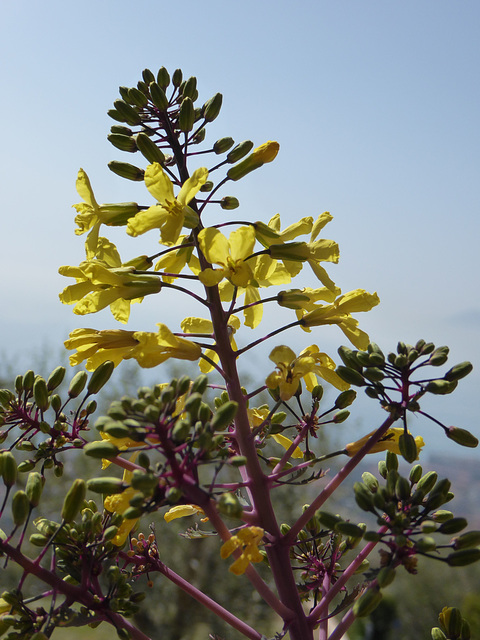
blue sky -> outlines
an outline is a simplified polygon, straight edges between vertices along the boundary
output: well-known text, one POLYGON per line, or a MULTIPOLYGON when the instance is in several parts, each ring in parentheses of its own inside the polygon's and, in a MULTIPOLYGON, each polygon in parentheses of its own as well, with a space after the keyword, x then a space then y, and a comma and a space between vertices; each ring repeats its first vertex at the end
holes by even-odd
MULTIPOLYGON (((422 337, 451 347, 452 363, 469 359, 478 367, 451 398, 440 398, 436 408, 448 421, 478 433, 477 421, 480 374, 479 222, 480 148, 479 111, 480 5, 475 1, 307 1, 294 4, 281 1, 138 2, 112 1, 75 3, 20 1, 2 4, 0 26, 1 131, 0 160, 3 218, 0 260, 2 274, 1 353, 20 360, 42 345, 56 350, 74 327, 112 328, 116 323, 108 312, 81 319, 59 303, 58 292, 68 283, 56 273, 60 264, 77 264, 82 259, 83 241, 74 235, 75 176, 81 165, 88 173, 100 202, 143 199, 146 193, 142 185, 120 180, 105 168, 109 159, 126 159, 105 140, 112 122, 106 115, 121 85, 135 86, 143 68, 183 68, 186 75, 196 75, 203 100, 221 90, 225 105, 209 139, 229 134, 239 141, 249 137, 257 144, 269 139, 279 140, 282 149, 276 162, 235 185, 245 218, 267 219, 279 211, 283 224, 328 210, 335 216, 324 234, 340 243, 341 261, 329 272, 344 291, 359 287, 378 292, 383 304, 361 320, 361 326, 388 351, 401 339, 411 343, 422 337)), ((179 327, 169 305, 162 308, 149 300, 132 311, 131 328, 150 331, 158 320, 179 327)), ((300 331, 284 339, 298 351, 314 341, 333 354, 344 335, 329 330, 311 337, 300 331)), ((132 251, 151 253, 143 239, 132 251)), ((257 367, 269 367, 259 355, 257 367)))

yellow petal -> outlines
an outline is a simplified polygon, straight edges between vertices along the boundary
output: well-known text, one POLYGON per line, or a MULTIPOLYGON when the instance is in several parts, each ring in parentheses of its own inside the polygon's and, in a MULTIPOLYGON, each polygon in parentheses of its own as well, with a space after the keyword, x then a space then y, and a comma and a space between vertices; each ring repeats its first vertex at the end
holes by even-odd
MULTIPOLYGON (((276 434, 271 437, 286 450, 288 450, 292 444, 292 440, 281 434, 276 434)), ((291 456, 293 458, 303 458, 303 454, 299 447, 296 447, 291 456)))
POLYGON ((154 163, 146 167, 144 181, 148 190, 159 203, 163 204, 167 201, 173 201, 174 199, 173 185, 170 179, 159 163, 154 163))

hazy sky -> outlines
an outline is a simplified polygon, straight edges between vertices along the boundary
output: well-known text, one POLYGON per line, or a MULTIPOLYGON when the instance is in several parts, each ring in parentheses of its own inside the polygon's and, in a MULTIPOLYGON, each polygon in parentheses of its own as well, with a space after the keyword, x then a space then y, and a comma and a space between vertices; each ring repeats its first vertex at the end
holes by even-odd
MULTIPOLYGON (((324 233, 340 243, 341 261, 329 271, 344 291, 359 287, 378 292, 383 304, 361 319, 361 326, 387 351, 400 339, 411 343, 422 337, 451 347, 453 363, 469 359, 478 367, 451 398, 440 398, 435 408, 447 421, 479 433, 477 416, 480 381, 479 217, 480 161, 479 107, 480 7, 477 1, 407 0, 401 2, 338 0, 237 2, 184 0, 180 3, 118 0, 76 2, 19 0, 3 4, 0 10, 1 102, 0 168, 3 210, 0 261, 2 272, 1 353, 18 359, 45 344, 55 351, 74 327, 119 328, 108 311, 82 319, 58 302, 58 292, 71 281, 56 274, 59 264, 77 264, 83 257, 83 239, 74 235, 75 178, 80 165, 88 172, 99 202, 135 200, 151 203, 144 187, 115 177, 105 166, 110 159, 130 160, 105 140, 112 122, 105 114, 118 96, 118 85, 135 86, 143 68, 182 67, 186 76, 197 75, 202 100, 219 91, 224 94, 224 108, 209 139, 231 134, 237 141, 250 138, 257 144, 269 139, 279 140, 282 149, 276 161, 235 186, 230 195, 239 195, 244 219, 265 219, 280 212, 284 226, 303 216, 329 210, 335 217, 324 233)), ((179 324, 168 303, 148 300, 134 307, 129 328, 154 331, 154 322, 164 321, 175 330, 179 324)), ((297 351, 315 341, 333 355, 344 334, 328 331, 309 336, 301 331, 284 337, 297 351)), ((130 250, 132 255, 151 252, 152 236, 146 237, 130 250)), ((257 356, 256 366, 269 373, 269 365, 257 356)))

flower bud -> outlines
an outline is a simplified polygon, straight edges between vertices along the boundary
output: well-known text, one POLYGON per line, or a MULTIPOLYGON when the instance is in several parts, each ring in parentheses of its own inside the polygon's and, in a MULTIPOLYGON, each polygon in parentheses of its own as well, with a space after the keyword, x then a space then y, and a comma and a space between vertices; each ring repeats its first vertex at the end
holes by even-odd
POLYGON ((196 77, 192 76, 185 81, 181 90, 183 97, 187 97, 193 101, 196 99, 195 95, 197 92, 197 81, 196 77))
POLYGON ((362 480, 365 485, 367 488, 371 493, 375 493, 378 491, 379 485, 378 479, 371 473, 369 472, 366 472, 362 473, 362 480))
POLYGON ((356 617, 364 617, 371 614, 377 607, 379 605, 382 598, 382 594, 380 590, 376 588, 370 588, 362 594, 358 600, 354 603, 353 611, 356 617))
POLYGON ((342 522, 342 518, 340 516, 332 514, 328 512, 322 511, 317 511, 315 514, 318 518, 321 524, 330 530, 334 530, 338 523, 342 522))
POLYGON ((39 504, 45 480, 41 474, 37 472, 31 472, 28 477, 25 489, 25 492, 28 498, 31 507, 35 507, 39 504))
POLYGON ((172 77, 172 81, 173 85, 177 88, 181 85, 183 76, 182 71, 181 69, 176 69, 173 74, 172 77))
POLYGON ((191 131, 193 127, 195 120, 195 111, 192 99, 187 96, 182 101, 180 108, 178 120, 178 125, 181 131, 186 132, 191 131))
POLYGON ((102 387, 106 384, 110 378, 113 372, 115 366, 112 361, 107 360, 99 365, 92 374, 87 386, 87 390, 89 394, 95 394, 99 392, 102 387))
POLYGON ((359 482, 355 482, 353 487, 354 489, 355 500, 360 508, 365 511, 370 511, 374 510, 373 503, 373 499, 372 495, 369 491, 365 485, 359 482))
POLYGON ((136 144, 138 149, 147 160, 150 164, 157 162, 162 165, 165 163, 165 157, 163 153, 157 146, 150 138, 149 136, 142 132, 137 134, 136 139, 136 144))
POLYGON ((35 402, 40 411, 46 411, 49 406, 49 395, 47 387, 47 383, 43 377, 38 377, 35 381, 33 388, 33 394, 35 402))
POLYGON ((107 440, 91 442, 85 445, 84 449, 85 454, 96 459, 111 459, 117 456, 120 450, 111 442, 107 440))
POLYGON ((5 486, 9 488, 15 484, 17 477, 17 471, 18 469, 16 461, 13 455, 10 451, 6 451, 1 454, 1 462, 0 466, 2 473, 5 486))
POLYGON ((335 403, 335 407, 341 409, 345 408, 353 403, 356 398, 357 393, 353 390, 346 390, 339 395, 336 399, 335 403))
POLYGON ((122 120, 121 121, 125 122, 131 126, 133 126, 141 124, 141 118, 138 112, 133 107, 123 100, 118 99, 114 101, 114 107, 116 112, 122 116, 122 120))
MULTIPOLYGON (((365 386, 365 381, 362 374, 356 370, 340 365, 336 368, 336 372, 340 378, 349 384, 352 384, 356 386, 365 386)), ((304 319, 308 316, 304 316, 303 320, 304 319)))
POLYGON ((48 391, 52 391, 58 387, 62 382, 64 378, 66 371, 65 367, 61 366, 57 366, 52 372, 49 377, 47 381, 47 387, 48 391))
POLYGON ((468 523, 466 519, 462 517, 453 517, 442 523, 438 528, 438 533, 449 534, 454 534, 458 533, 467 527, 468 523))
POLYGON ((344 535, 354 538, 362 538, 365 532, 363 528, 351 522, 340 522, 335 525, 335 530, 344 535))
POLYGON ((447 429, 446 433, 447 437, 462 446, 473 448, 477 447, 478 443, 478 439, 472 434, 467 430, 452 426, 447 429))
POLYGON ((73 483, 64 500, 61 516, 64 522, 68 523, 72 522, 82 507, 85 499, 86 491, 86 482, 82 479, 76 479, 73 483))
POLYGON ((133 153, 137 151, 137 146, 133 137, 127 136, 120 134, 111 133, 107 135, 108 141, 115 147, 120 150, 127 152, 133 153))
POLYGON ((422 491, 425 495, 431 491, 435 485, 438 476, 435 471, 428 472, 418 481, 416 489, 422 491))
POLYGON ((350 415, 350 411, 346 409, 342 409, 336 413, 333 417, 333 423, 335 424, 339 424, 347 420, 350 415))
POLYGON ((423 471, 421 465, 417 464, 410 470, 409 478, 412 483, 413 484, 417 483, 420 479, 423 471))
POLYGON ((121 493, 126 489, 127 485, 122 479, 114 477, 102 477, 98 478, 94 478, 87 481, 87 489, 94 492, 103 494, 110 495, 121 493))
POLYGON ((269 141, 257 147, 246 159, 232 167, 227 173, 227 177, 232 180, 236 181, 242 178, 250 172, 259 168, 265 164, 273 161, 278 153, 279 147, 278 142, 273 141, 269 141))
POLYGON ((237 412, 238 406, 237 402, 232 401, 228 401, 217 409, 211 421, 212 428, 214 431, 218 431, 222 430, 230 425, 234 419, 237 412))
POLYGON ((23 381, 22 385, 24 390, 29 391, 33 389, 33 387, 35 379, 35 375, 33 370, 30 370, 25 373, 23 377, 23 381))
POLYGON ((301 309, 302 307, 301 303, 309 300, 309 296, 305 295, 301 289, 292 289, 290 290, 281 291, 277 296, 277 302, 280 306, 296 310, 301 309))
MULTIPOLYGON (((223 137, 215 142, 213 146, 213 151, 214 149, 215 154, 219 155, 226 152, 231 148, 234 143, 233 138, 229 137, 223 137)), ((253 147, 253 142, 252 145, 253 147)))
POLYGON ((150 82, 149 89, 152 101, 159 111, 163 112, 167 110, 169 104, 164 89, 160 87, 158 83, 154 82, 150 82))
POLYGON ((457 386, 457 381, 450 381, 442 379, 435 380, 428 382, 425 388, 426 391, 435 395, 445 395, 453 392, 457 386))
POLYGON ((129 128, 121 125, 112 125, 111 129, 111 133, 115 133, 129 136, 133 135, 133 131, 129 128))
POLYGON ((142 75, 144 82, 148 85, 155 80, 155 77, 153 73, 150 69, 147 68, 142 71, 142 75))
POLYGON ((243 512, 243 508, 238 498, 234 493, 226 492, 220 496, 218 503, 218 508, 221 513, 230 517, 235 518, 240 518, 243 512))
POLYGON ((432 640, 447 640, 447 638, 441 629, 437 627, 431 629, 431 636, 432 640))
POLYGON ((449 381, 453 381, 461 379, 467 376, 473 369, 473 365, 470 362, 466 361, 453 366, 445 375, 444 378, 449 381))
POLYGON ((142 108, 146 106, 148 102, 146 95, 136 87, 133 87, 128 89, 127 95, 129 103, 140 108, 142 108))
POLYGON ((403 432, 400 436, 398 444, 400 452, 404 459, 409 463, 411 463, 416 460, 418 456, 418 452, 417 447, 414 436, 412 434, 403 432))
POLYGON ((161 88, 166 89, 170 83, 170 77, 168 72, 166 68, 162 66, 159 70, 157 74, 157 83, 161 88))
POLYGON ((204 104, 202 109, 204 118, 207 122, 211 122, 216 119, 219 114, 221 108, 223 97, 221 93, 217 93, 204 104))
POLYGON ((18 527, 25 523, 26 520, 30 511, 30 503, 28 498, 25 492, 20 490, 14 494, 11 507, 12 509, 12 515, 14 524, 18 527))
POLYGON ((469 548, 474 547, 478 547, 480 544, 480 531, 469 531, 453 539, 454 545, 454 549, 457 550, 469 548))
POLYGON ((447 564, 450 566, 465 566, 471 564, 480 560, 480 549, 476 548, 465 548, 454 552, 447 557, 447 564))
POLYGON ((382 567, 377 575, 377 580, 379 587, 383 588, 387 586, 392 583, 396 576, 396 570, 392 567, 382 567))
POLYGON ((72 379, 69 386, 68 392, 69 398, 74 398, 78 397, 85 387, 88 378, 88 374, 84 371, 78 371, 72 379))
POLYGON ((232 164, 237 162, 243 158, 250 152, 253 147, 253 141, 246 140, 236 145, 227 155, 226 160, 228 163, 232 164))
POLYGON ((220 205, 223 210, 233 210, 239 207, 239 202, 237 198, 232 196, 226 196, 220 201, 220 205))
POLYGON ((119 176, 133 181, 143 181, 145 171, 131 164, 117 161, 110 161, 108 164, 108 168, 114 173, 119 176))
POLYGON ((430 357, 427 363, 432 366, 440 366, 444 364, 448 359, 449 347, 445 346, 441 346, 436 349, 435 350, 430 357))
POLYGON ((176 422, 173 428, 171 435, 173 442, 177 443, 181 443, 185 442, 188 437, 190 433, 191 425, 190 421, 180 418, 176 422))

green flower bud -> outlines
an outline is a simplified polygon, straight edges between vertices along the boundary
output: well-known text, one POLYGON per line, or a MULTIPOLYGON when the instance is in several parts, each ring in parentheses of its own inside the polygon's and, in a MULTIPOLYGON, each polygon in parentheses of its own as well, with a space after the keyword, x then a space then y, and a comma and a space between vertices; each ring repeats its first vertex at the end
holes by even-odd
POLYGON ((83 391, 85 387, 88 378, 88 374, 84 371, 78 371, 72 379, 69 386, 68 392, 69 398, 75 398, 79 396, 83 391))
POLYGON ((340 522, 335 525, 335 530, 344 535, 349 536, 353 538, 362 538, 365 532, 363 528, 353 523, 349 522, 340 522))
POLYGON ((362 473, 362 480, 365 485, 367 488, 371 493, 375 493, 378 491, 379 485, 378 479, 372 474, 369 472, 366 472, 362 473))
POLYGON ((24 374, 23 379, 23 388, 24 390, 29 391, 33 389, 33 387, 35 380, 35 375, 33 370, 29 370, 24 374))
POLYGON ((38 408, 42 411, 46 411, 49 406, 49 395, 47 387, 47 383, 43 377, 37 377, 34 383, 33 390, 33 394, 35 402, 38 408))
POLYGON ((231 164, 236 163, 247 155, 252 149, 254 145, 252 141, 246 140, 236 145, 228 154, 226 158, 226 161, 231 164))
POLYGON ((245 456, 238 455, 236 456, 232 456, 228 461, 229 464, 234 467, 241 467, 246 465, 247 459, 245 456))
POLYGON ((452 426, 447 429, 446 433, 447 437, 462 446, 473 448, 477 447, 478 443, 478 439, 472 434, 467 430, 452 426))
POLYGON ((409 478, 412 483, 415 484, 420 480, 423 471, 421 465, 417 464, 410 470, 409 478))
POLYGON ((408 358, 405 354, 401 353, 399 355, 395 356, 393 364, 398 369, 402 369, 406 367, 409 363, 408 358))
POLYGON ((426 391, 435 395, 444 395, 449 394, 453 392, 457 386, 457 381, 448 382, 448 380, 440 379, 436 379, 438 380, 433 380, 427 383, 425 387, 426 391))
POLYGON ((108 141, 115 147, 120 150, 127 152, 133 153, 137 151, 137 146, 133 137, 127 136, 120 134, 111 133, 107 135, 108 141))
POLYGON ((35 468, 35 461, 33 460, 25 460, 21 462, 20 462, 18 466, 18 471, 19 473, 23 473, 28 472, 35 468))
POLYGON ((165 157, 162 151, 157 146, 150 138, 149 136, 142 132, 137 134, 136 139, 136 144, 138 149, 147 160, 150 164, 157 162, 163 165, 165 162, 165 157))
POLYGON ((337 351, 345 366, 351 369, 361 372, 362 368, 359 364, 356 357, 356 352, 349 348, 344 346, 340 346, 337 351))
POLYGON ((437 627, 431 629, 431 636, 432 640, 447 640, 446 636, 445 635, 441 629, 437 627))
POLYGON ((453 366, 445 375, 444 378, 449 381, 453 381, 461 379, 467 376, 473 369, 473 365, 470 362, 466 361, 453 366))
POLYGON ((438 476, 435 471, 430 471, 425 474, 418 482, 416 488, 424 493, 425 495, 431 491, 435 485, 437 481, 438 476))
POLYGON ((103 541, 107 541, 111 540, 117 535, 119 527, 114 525, 111 526, 105 529, 103 536, 103 541))
POLYGON ((339 515, 335 515, 325 511, 315 511, 315 515, 323 526, 330 530, 334 530, 337 524, 344 521, 339 515))
POLYGON ((176 443, 182 443, 186 441, 190 434, 191 425, 190 421, 180 418, 176 422, 173 428, 171 436, 172 440, 176 443))
POLYGON ((168 72, 166 68, 165 67, 161 67, 158 72, 157 75, 157 83, 162 89, 166 89, 168 86, 170 82, 170 77, 168 72))
POLYGON ((114 173, 119 176, 133 181, 144 181, 144 170, 141 169, 131 164, 117 161, 110 161, 108 164, 108 168, 114 173))
POLYGON ((467 548, 476 547, 480 545, 480 531, 469 531, 453 539, 454 545, 455 550, 465 549, 467 548))
POLYGON ((192 99, 187 96, 182 101, 180 108, 178 120, 178 124, 181 131, 187 132, 192 130, 195 120, 195 111, 192 99))
POLYGON ((129 128, 121 125, 112 125, 111 129, 111 133, 115 133, 125 135, 130 137, 133 133, 132 129, 129 128))
POLYGON ((221 109, 223 97, 221 93, 216 93, 213 97, 204 104, 202 110, 204 119, 208 122, 214 121, 218 116, 221 109))
POLYGON ((411 463, 417 459, 418 455, 417 447, 414 436, 412 434, 403 432, 399 438, 399 450, 403 457, 407 462, 411 463))
POLYGON ((198 393, 191 393, 187 399, 186 399, 184 407, 184 411, 191 414, 193 420, 197 419, 199 407, 202 400, 202 394, 198 393))
POLYGON ((193 382, 191 388, 191 392, 194 393, 196 392, 200 393, 204 393, 206 389, 208 384, 208 380, 207 376, 202 374, 202 375, 198 376, 193 382))
POLYGON ((339 395, 336 399, 335 403, 335 407, 341 409, 345 408, 353 403, 356 398, 356 391, 352 390, 346 390, 339 395))
POLYGON ((454 552, 447 557, 447 564, 450 566, 465 566, 471 564, 480 560, 480 549, 476 548, 465 548, 454 552))
POLYGON ((434 538, 430 536, 422 536, 415 540, 415 546, 418 551, 424 553, 436 550, 436 542, 434 538))
POLYGON ((453 514, 451 511, 445 510, 439 510, 432 514, 433 519, 438 523, 443 523, 453 518, 453 514))
POLYGON ((148 85, 155 80, 155 76, 154 75, 150 69, 147 68, 142 71, 142 75, 144 82, 148 85))
POLYGON ((84 449, 85 454, 96 459, 111 459, 117 456, 119 452, 119 450, 112 442, 105 440, 101 441, 91 442, 85 445, 84 449))
POLYGON ((49 377, 47 381, 47 388, 50 392, 57 388, 63 381, 66 371, 65 367, 61 366, 57 366, 52 372, 49 377))
POLYGON ((362 594, 358 600, 354 603, 353 611, 356 617, 364 617, 371 614, 377 607, 379 605, 382 598, 382 594, 380 590, 375 588, 370 588, 362 594))
POLYGON ((226 196, 220 201, 220 205, 223 210, 233 210, 239 207, 239 202, 237 198, 232 196, 226 196))
POLYGON ((438 525, 432 520, 426 520, 421 523, 420 529, 421 528, 422 533, 427 534, 433 533, 437 531, 438 527, 438 525))
POLYGON ((85 499, 86 491, 86 482, 82 479, 76 479, 73 483, 64 500, 61 516, 64 522, 68 523, 72 522, 82 507, 85 499))
POLYGON ((466 519, 462 517, 453 517, 442 523, 438 528, 438 533, 449 534, 453 534, 458 533, 467 527, 468 523, 466 519))
POLYGON ((87 390, 89 394, 95 394, 99 392, 102 387, 106 384, 110 378, 112 374, 115 367, 114 362, 107 360, 99 365, 92 374, 87 386, 87 390))
POLYGON ((181 69, 176 69, 173 74, 172 76, 172 80, 173 86, 177 88, 181 85, 183 76, 181 69))
POLYGON ((227 516, 234 518, 240 518, 243 512, 243 508, 238 498, 234 493, 226 492, 220 496, 218 503, 218 508, 221 513, 227 516))
POLYGON ((18 469, 16 461, 13 455, 10 451, 6 451, 1 454, 1 467, 3 478, 4 483, 8 489, 15 484, 17 477, 17 471, 18 469))
POLYGON ((32 545, 39 547, 44 547, 48 541, 50 537, 51 536, 46 536, 42 534, 39 534, 35 533, 31 535, 30 534, 29 540, 32 545))
POLYGON ((11 507, 12 509, 12 515, 14 524, 18 527, 25 523, 26 520, 30 511, 30 503, 28 498, 25 492, 20 490, 14 494, 11 507))
POLYGON ((220 431, 224 429, 230 425, 234 419, 237 412, 238 406, 237 402, 232 401, 228 401, 217 409, 211 420, 212 429, 215 431, 220 431))
POLYGON ((197 91, 197 81, 196 77, 192 76, 185 81, 181 90, 183 97, 189 97, 193 102, 196 98, 195 95, 197 91))
POLYGON ((129 507, 124 511, 123 515, 123 519, 128 520, 135 520, 139 518, 143 515, 143 510, 139 507, 129 507))
MULTIPOLYGON (((229 137, 223 137, 215 142, 213 149, 215 154, 219 155, 226 152, 231 148, 234 143, 233 138, 229 137)), ((253 142, 252 145, 253 147, 253 142)))
POLYGON ((114 101, 114 108, 116 112, 122 116, 122 121, 132 126, 141 124, 141 118, 138 112, 133 107, 123 100, 118 99, 114 101))
POLYGON ((40 473, 36 472, 31 472, 28 477, 25 489, 25 492, 29 500, 31 507, 35 507, 39 504, 41 497, 45 480, 45 479, 40 473))
MULTIPOLYGON (((343 380, 349 384, 352 384, 356 386, 365 386, 366 382, 362 374, 354 369, 340 365, 339 365, 336 370, 337 375, 343 380)), ((305 319, 305 315, 303 319, 305 319)))
POLYGON ((374 511, 373 500, 372 495, 365 485, 359 482, 355 482, 353 487, 354 489, 355 500, 360 508, 365 511, 374 511))
POLYGON ((101 477, 97 478, 94 478, 87 481, 87 489, 94 492, 103 494, 110 495, 121 493, 126 489, 128 485, 120 478, 112 477, 101 477))
POLYGON ((370 381, 373 382, 378 382, 384 379, 385 375, 382 370, 376 367, 369 366, 363 373, 364 377, 370 381))
POLYGON ((444 346, 438 348, 433 352, 428 361, 428 364, 432 366, 441 366, 448 360, 449 348, 450 347, 444 346))
POLYGON ((347 420, 350 415, 350 410, 349 412, 347 409, 343 409, 339 411, 333 416, 333 423, 335 424, 339 424, 347 420))
POLYGON ((163 112, 167 110, 169 103, 164 90, 159 84, 155 82, 150 82, 149 89, 152 101, 159 111, 163 112))
POLYGON ((392 567, 382 567, 377 575, 377 580, 379 587, 383 588, 387 586, 392 583, 396 576, 396 570, 392 567))
POLYGON ((439 621, 442 626, 448 634, 449 637, 459 638, 462 628, 462 617, 459 609, 452 607, 445 607, 442 611, 439 616, 439 621))

